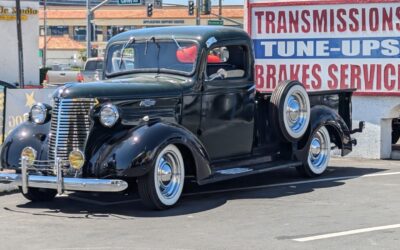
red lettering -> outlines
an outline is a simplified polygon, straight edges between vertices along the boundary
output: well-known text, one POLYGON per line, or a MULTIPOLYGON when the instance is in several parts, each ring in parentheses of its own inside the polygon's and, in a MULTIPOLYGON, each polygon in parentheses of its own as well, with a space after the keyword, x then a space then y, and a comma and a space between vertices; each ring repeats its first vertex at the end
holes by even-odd
POLYGON ((358 31, 359 29, 359 23, 357 17, 356 19, 356 15, 358 15, 358 9, 354 8, 351 8, 349 11, 349 18, 352 22, 349 26, 350 31, 358 31))
POLYGON ((313 26, 314 32, 327 32, 327 10, 325 9, 320 12, 318 11, 320 10, 314 10, 313 13, 313 26))
POLYGON ((285 11, 279 11, 278 14, 278 22, 277 33, 287 33, 286 26, 286 20, 285 11))
POLYGON ((265 12, 266 18, 266 33, 275 33, 275 26, 274 22, 275 16, 274 12, 268 11, 265 12))
MULTIPOLYGON (((396 82, 395 80, 391 79, 394 75, 395 77, 395 66, 391 64, 387 64, 384 68, 384 86, 386 90, 392 90, 395 88, 396 82)), ((399 73, 400 75, 400 72, 399 73)))
POLYGON ((379 12, 377 8, 372 8, 370 9, 369 18, 370 30, 373 31, 377 31, 379 28, 379 12))
POLYGON ((275 78, 276 73, 276 69, 275 65, 267 65, 266 68, 267 73, 266 76, 266 88, 269 89, 274 89, 276 86, 276 76, 275 78))
POLYGON ((328 80, 327 84, 329 89, 337 89, 338 84, 338 80, 335 74, 338 70, 338 69, 337 65, 333 64, 328 67, 328 74, 331 79, 332 80, 328 80))
POLYGON ((312 81, 311 80, 311 84, 312 88, 316 90, 321 89, 322 84, 322 80, 320 75, 321 71, 321 66, 318 64, 314 64, 312 68, 312 76, 316 79, 312 81))
POLYGON ((361 82, 362 84, 361 77, 361 67, 358 65, 351 65, 350 78, 350 84, 351 88, 356 88, 360 90, 361 88, 361 82))
POLYGON ((289 14, 289 32, 292 33, 294 32, 297 33, 299 32, 299 12, 297 11, 290 11, 289 14))
POLYGON ((257 18, 257 32, 259 35, 262 31, 261 30, 262 27, 260 26, 262 26, 261 21, 262 21, 262 17, 264 14, 265 13, 261 11, 257 11, 256 10, 255 15, 257 18))
POLYGON ((304 24, 303 24, 301 29, 302 31, 302 32, 306 33, 310 32, 311 26, 309 21, 308 18, 310 16, 310 12, 307 10, 305 10, 301 12, 301 18, 304 24))
POLYGON ((255 65, 255 72, 256 84, 256 88, 259 89, 263 89, 265 85, 263 76, 264 74, 264 69, 262 65, 255 65))
POLYGON ((288 80, 287 75, 286 65, 284 64, 280 65, 279 66, 279 81, 288 80))
POLYGON ((362 31, 366 31, 366 10, 364 7, 362 10, 362 31))
POLYGON ((347 81, 348 80, 349 80, 348 76, 349 76, 347 72, 348 68, 348 65, 340 65, 340 89, 348 89, 349 87, 347 81))
POLYGON ((337 12, 337 18, 340 24, 338 24, 337 29, 340 32, 342 32, 346 31, 346 21, 343 16, 346 15, 346 10, 344 9, 338 9, 337 12))
POLYGON ((377 78, 376 76, 377 80, 376 78, 377 87, 376 90, 381 90, 382 88, 382 66, 381 64, 377 64, 377 69, 376 73, 378 74, 376 74, 377 78))
POLYGON ((397 7, 396 10, 396 14, 398 21, 396 25, 396 28, 399 32, 400 30, 400 7, 397 7))
POLYGON ((330 9, 330 32, 334 32, 335 30, 335 20, 334 9, 330 9))
POLYGON ((387 30, 392 31, 393 29, 393 12, 391 8, 389 10, 389 14, 388 11, 386 8, 383 8, 382 24, 382 28, 385 32, 387 30))
POLYGON ((300 65, 290 65, 290 79, 293 80, 299 80, 299 76, 298 75, 300 71, 300 65))
POLYGON ((363 64, 363 70, 365 86, 365 90, 373 90, 373 86, 375 74, 375 64, 371 64, 370 66, 371 66, 370 70, 368 70, 368 66, 367 64, 363 64))
POLYGON ((303 65, 302 70, 302 79, 301 81, 304 86, 306 89, 310 89, 310 86, 308 84, 309 76, 310 76, 308 72, 310 67, 309 65, 303 65))

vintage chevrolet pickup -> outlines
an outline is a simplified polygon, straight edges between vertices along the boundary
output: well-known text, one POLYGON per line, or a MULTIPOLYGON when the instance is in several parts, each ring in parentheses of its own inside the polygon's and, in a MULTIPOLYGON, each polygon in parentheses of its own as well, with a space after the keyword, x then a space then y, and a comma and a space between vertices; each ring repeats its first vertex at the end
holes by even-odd
POLYGON ((13 130, 4 142, 1 153, 1 168, 16 169, 16 174, 0 174, 0 182, 16 182, 25 197, 32 201, 48 201, 65 191, 120 192, 137 183, 139 195, 146 206, 156 209, 165 209, 175 205, 181 196, 186 177, 194 178, 201 185, 293 166, 303 175, 309 177, 319 176, 327 169, 332 148, 338 148, 343 156, 349 154, 356 142, 350 135, 363 130, 363 123, 356 129, 352 129, 351 104, 352 90, 307 92, 300 82, 288 80, 280 82, 273 93, 260 93, 256 91, 253 66, 254 62, 252 41, 244 31, 235 28, 198 26, 194 27, 172 27, 135 30, 120 34, 110 40, 106 52, 103 81, 84 84, 68 84, 56 90, 51 104, 38 103, 31 108, 28 121, 13 130))

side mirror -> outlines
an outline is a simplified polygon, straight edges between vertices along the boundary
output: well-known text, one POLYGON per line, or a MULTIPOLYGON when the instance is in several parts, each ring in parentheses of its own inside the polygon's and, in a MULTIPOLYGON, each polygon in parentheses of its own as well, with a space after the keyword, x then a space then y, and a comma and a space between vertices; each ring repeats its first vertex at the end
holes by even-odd
POLYGON ((215 73, 210 76, 209 80, 212 81, 218 78, 222 79, 222 80, 227 78, 228 76, 228 74, 226 70, 221 68, 222 69, 220 69, 215 73))

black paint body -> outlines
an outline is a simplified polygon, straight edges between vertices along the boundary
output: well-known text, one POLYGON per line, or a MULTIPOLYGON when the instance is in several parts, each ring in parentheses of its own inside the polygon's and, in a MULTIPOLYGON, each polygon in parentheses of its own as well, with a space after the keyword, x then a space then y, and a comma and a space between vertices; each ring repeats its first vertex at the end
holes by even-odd
MULTIPOLYGON (((63 87, 62 98, 96 98, 99 102, 91 113, 91 129, 85 151, 87 161, 82 172, 82 177, 95 178, 116 178, 129 179, 144 175, 152 168, 157 154, 163 147, 171 143, 176 144, 183 153, 187 174, 195 176, 200 184, 207 183, 215 174, 215 170, 228 166, 249 166, 282 161, 291 162, 303 162, 307 154, 306 149, 312 132, 320 126, 327 126, 333 141, 342 151, 342 156, 352 151, 351 134, 351 99, 352 91, 331 91, 310 93, 311 110, 311 121, 308 131, 302 140, 294 144, 280 141, 275 136, 275 132, 270 128, 268 120, 268 109, 270 94, 256 93, 253 72, 254 61, 251 40, 247 34, 239 29, 216 27, 177 27, 173 28, 147 29, 124 33, 112 39, 110 44, 128 40, 130 36, 145 38, 152 36, 161 37, 170 37, 190 39, 199 43, 199 57, 195 71, 190 75, 150 72, 133 73, 121 76, 103 76, 107 79, 101 82, 80 84, 68 84, 63 87), (227 44, 237 44, 245 46, 248 51, 248 71, 245 79, 225 81, 218 80, 209 81, 204 78, 205 61, 208 49, 227 44), (106 128, 99 123, 99 108, 105 103, 114 103, 120 111, 120 121, 113 128, 106 128), (155 100, 155 106, 141 107, 140 102, 147 99, 155 100), (217 42, 207 49, 206 42, 211 37, 215 37, 217 42), (141 118, 148 115, 150 120, 146 122, 141 118)), ((1 154, 1 165, 5 168, 19 168, 20 153, 24 147, 30 146, 37 150, 39 159, 47 160, 49 126, 50 122, 40 125, 27 121, 14 130, 5 141, 1 154)))

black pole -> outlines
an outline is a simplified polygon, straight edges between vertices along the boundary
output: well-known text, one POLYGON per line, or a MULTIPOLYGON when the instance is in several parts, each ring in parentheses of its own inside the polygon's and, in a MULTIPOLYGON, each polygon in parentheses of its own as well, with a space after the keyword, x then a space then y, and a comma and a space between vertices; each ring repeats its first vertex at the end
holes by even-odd
POLYGON ((20 88, 24 88, 24 71, 23 52, 22 32, 21 23, 21 9, 20 0, 16 0, 16 15, 17 29, 18 49, 19 70, 19 80, 20 88))

